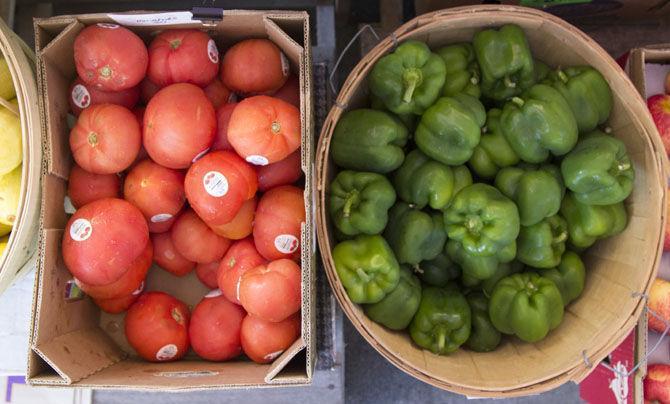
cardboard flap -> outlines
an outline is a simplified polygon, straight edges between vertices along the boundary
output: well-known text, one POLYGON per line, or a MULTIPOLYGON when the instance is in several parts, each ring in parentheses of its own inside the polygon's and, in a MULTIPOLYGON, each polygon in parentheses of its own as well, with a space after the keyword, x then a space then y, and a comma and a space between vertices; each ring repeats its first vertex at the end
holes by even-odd
POLYGON ((271 363, 270 369, 265 377, 265 383, 272 383, 275 378, 289 363, 292 359, 304 349, 305 349, 306 345, 302 337, 297 340, 286 350, 278 357, 271 363))
POLYGON ((66 283, 73 278, 64 264, 60 250, 60 245, 63 231, 58 229, 44 229, 42 233, 42 265, 37 277, 40 290, 35 309, 35 328, 33 338, 34 345, 41 346, 62 335, 89 328, 97 322, 97 309, 89 299, 70 301, 65 300, 66 283))
POLYGON ((61 335, 48 342, 32 347, 64 380, 68 384, 82 379, 123 359, 125 355, 98 326, 86 329, 78 330, 67 334, 61 335))

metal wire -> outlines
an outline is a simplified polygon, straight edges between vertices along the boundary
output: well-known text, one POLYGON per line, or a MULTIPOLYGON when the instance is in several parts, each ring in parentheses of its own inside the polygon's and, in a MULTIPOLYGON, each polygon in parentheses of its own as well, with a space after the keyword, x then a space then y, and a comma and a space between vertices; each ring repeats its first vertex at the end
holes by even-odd
MULTIPOLYGON (((334 78, 340 64, 344 56, 358 38, 364 31, 369 30, 378 42, 380 37, 371 25, 367 24, 362 26, 359 30, 352 38, 342 51, 339 56, 334 65, 329 78, 329 83, 334 96, 338 92, 334 83, 334 78)), ((341 107, 341 105, 335 104, 341 107)))

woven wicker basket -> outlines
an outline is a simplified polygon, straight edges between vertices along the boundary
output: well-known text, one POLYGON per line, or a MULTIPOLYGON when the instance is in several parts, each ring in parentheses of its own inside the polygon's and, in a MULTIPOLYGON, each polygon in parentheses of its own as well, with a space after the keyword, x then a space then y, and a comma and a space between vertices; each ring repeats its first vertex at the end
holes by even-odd
POLYGON ((40 181, 42 162, 42 131, 37 103, 38 99, 34 68, 35 60, 34 52, 0 19, 0 54, 4 55, 8 63, 17 95, 22 130, 23 150, 23 159, 21 191, 15 224, 4 253, 0 255, 0 293, 10 286, 12 282, 34 266, 36 256, 40 211, 40 181))
POLYGON ((400 27, 365 56, 348 77, 323 127, 317 153, 317 221, 318 238, 328 279, 343 310, 364 338, 389 361, 410 375, 440 388, 474 396, 516 396, 546 391, 568 381, 581 381, 590 371, 593 364, 601 360, 628 335, 642 312, 645 303, 639 293, 647 293, 656 274, 662 248, 666 197, 665 152, 645 104, 633 85, 612 58, 587 35, 560 19, 537 10, 509 6, 491 5, 455 8, 420 16, 400 27), (590 64, 602 73, 613 90, 614 106, 608 125, 613 129, 613 134, 625 143, 637 172, 633 195, 626 201, 630 220, 625 231, 617 236, 598 243, 586 254, 587 274, 586 287, 581 297, 567 307, 563 323, 541 342, 532 344, 509 338, 493 353, 478 353, 462 349, 448 357, 435 355, 414 345, 405 332, 393 332, 369 320, 358 306, 350 301, 336 274, 331 253, 334 242, 327 212, 328 186, 336 172, 329 154, 332 133, 344 110, 365 106, 367 101, 367 76, 375 62, 393 49, 397 43, 410 39, 425 41, 433 48, 470 39, 477 30, 513 22, 524 29, 535 56, 553 66, 590 64))

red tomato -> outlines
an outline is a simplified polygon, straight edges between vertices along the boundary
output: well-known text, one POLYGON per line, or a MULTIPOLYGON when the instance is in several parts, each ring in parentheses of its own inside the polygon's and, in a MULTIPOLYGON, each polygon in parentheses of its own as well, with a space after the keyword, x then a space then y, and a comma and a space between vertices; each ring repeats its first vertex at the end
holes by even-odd
POLYGON ((149 47, 149 66, 147 74, 148 78, 159 86, 163 86, 175 83, 191 83, 203 87, 212 81, 219 71, 219 55, 217 47, 213 39, 203 32, 195 29, 170 29, 162 32, 153 39, 149 47))
POLYGON ((113 197, 120 197, 121 181, 118 175, 114 174, 93 174, 86 171, 74 163, 71 169, 68 184, 68 195, 74 207, 78 208, 99 199, 113 197))
POLYGON ((261 255, 269 260, 284 258, 290 258, 295 259, 300 257, 300 250, 301 225, 305 220, 305 210, 302 190, 296 187, 287 185, 271 189, 262 196, 257 207, 254 224, 253 235, 256 247, 261 255))
POLYGON ((162 88, 153 82, 146 76, 141 82, 139 86, 140 88, 140 95, 143 103, 148 104, 149 100, 162 88))
POLYGON ((230 241, 214 233, 196 214, 193 210, 187 209, 177 218, 171 229, 171 239, 176 249, 182 256, 191 261, 198 263, 208 263, 219 260, 223 257, 230 245, 230 241))
POLYGON ((241 276, 239 286, 239 301, 248 313, 265 320, 275 322, 282 321, 299 310, 301 305, 301 269, 294 261, 287 259, 280 259, 265 265, 261 265, 247 271, 241 276))
POLYGON ((166 232, 164 233, 154 233, 150 236, 154 246, 154 254, 153 259, 158 266, 170 273, 176 276, 184 276, 192 271, 196 265, 195 262, 190 261, 185 258, 178 252, 173 243, 171 237, 171 232, 166 232))
POLYGON ((161 166, 148 159, 135 165, 128 174, 124 183, 124 198, 139 208, 147 220, 150 233, 160 233, 168 231, 172 225, 175 217, 181 210, 185 202, 185 196, 183 184, 184 180, 183 172, 161 166))
POLYGON ((163 292, 148 292, 141 295, 137 301, 131 306, 125 317, 125 334, 129 343, 143 359, 153 362, 161 362, 177 360, 181 358, 187 353, 189 346, 188 328, 189 324, 189 311, 187 306, 179 300, 163 292))
POLYGON ((251 238, 247 238, 242 240, 234 242, 226 254, 221 261, 218 272, 218 286, 228 300, 237 304, 241 304, 239 300, 239 284, 240 278, 245 272, 258 266, 266 263, 266 261, 257 251, 251 238))
POLYGON ((215 108, 218 108, 225 104, 235 100, 236 98, 235 94, 230 92, 223 84, 219 79, 215 78, 214 80, 207 85, 204 89, 206 95, 212 103, 215 108))
POLYGON ((232 46, 225 54, 222 61, 221 78, 226 87, 235 92, 246 94, 272 94, 283 86, 289 74, 290 66, 286 57, 274 43, 267 39, 246 39, 232 46))
POLYGON ((218 270, 221 262, 217 260, 213 262, 204 264, 198 264, 196 267, 196 275, 201 282, 206 286, 211 289, 215 289, 218 287, 217 282, 218 270))
POLYGON ((228 124, 231 115, 238 103, 226 103, 217 109, 217 130, 214 141, 210 150, 214 151, 219 150, 228 150, 233 151, 234 149, 228 140, 227 133, 228 124))
POLYGON ((257 165, 265 165, 279 161, 285 158, 300 147, 301 135, 300 113, 296 107, 276 98, 265 96, 254 96, 241 101, 234 110, 230 118, 228 126, 228 140, 238 154, 250 163, 257 165))
POLYGON ((127 310, 132 304, 136 302, 143 290, 144 286, 144 282, 143 281, 139 288, 134 292, 129 295, 116 298, 106 299, 98 299, 92 298, 93 301, 101 310, 111 314, 118 314, 127 310))
POLYGON ((212 361, 224 361, 239 356, 242 352, 240 337, 240 330, 242 322, 246 314, 241 307, 230 302, 222 295, 220 290, 216 289, 205 296, 193 310, 189 327, 189 336, 192 348, 201 358, 212 361))
POLYGON ((139 151, 141 144, 141 133, 140 126, 134 114, 126 108, 118 105, 110 104, 100 104, 89 107, 82 112, 74 127, 71 131, 69 141, 73 156, 78 165, 87 171, 96 174, 110 174, 123 171, 133 163, 139 151))
POLYGON ((252 360, 257 363, 270 363, 280 355, 296 341, 300 335, 301 329, 300 315, 298 313, 280 322, 269 322, 256 317, 252 315, 247 315, 242 322, 240 337, 244 353, 252 360))
POLYGON ((148 227, 142 214, 135 206, 121 199, 111 198, 104 198, 85 205, 76 211, 69 220, 65 228, 62 244, 62 253, 65 264, 72 274, 81 281, 92 286, 106 285, 116 281, 128 270, 135 259, 144 251, 149 240, 148 227))
POLYGON ((264 166, 257 167, 257 173, 259 186, 259 190, 264 192, 272 188, 279 186, 292 184, 299 180, 302 176, 301 156, 300 149, 298 149, 283 160, 264 166))
POLYGON ((89 285, 75 278, 75 283, 88 295, 96 299, 110 299, 117 298, 129 295, 139 287, 144 281, 148 271, 152 264, 153 252, 153 247, 150 240, 143 252, 135 259, 131 265, 119 279, 109 284, 100 286, 89 285))
POLYGON ((74 58, 77 72, 84 82, 104 91, 119 91, 136 86, 146 74, 148 63, 148 53, 146 47, 141 39, 131 31, 116 24, 96 24, 84 28, 77 36, 74 43, 74 58))
POLYGON ((208 151, 213 141, 216 130, 216 116, 214 108, 202 89, 192 84, 181 83, 168 86, 160 90, 149 102, 146 109, 144 119, 144 145, 150 157, 157 163, 166 167, 177 169, 187 168, 204 153, 208 151))
POLYGON ((124 90, 113 92, 103 91, 88 85, 81 80, 78 76, 70 86, 69 92, 70 96, 68 100, 70 105, 71 111, 78 117, 82 110, 87 108, 92 105, 105 104, 105 103, 121 105, 127 108, 132 109, 137 103, 139 99, 139 87, 135 86, 124 90))
POLYGON ((212 225, 208 224, 215 233, 223 237, 233 240, 240 240, 252 234, 254 214, 256 209, 257 201, 255 197, 246 201, 245 201, 236 215, 230 222, 220 225, 212 225))
POLYGON ((209 153, 192 165, 187 172, 185 180, 185 188, 186 196, 191 206, 203 220, 213 225, 218 225, 230 222, 240 210, 244 202, 254 196, 257 190, 257 178, 254 169, 233 152, 227 151, 217 151, 209 153))
POLYGON ((300 85, 298 76, 294 74, 291 74, 284 85, 277 92, 273 94, 273 97, 278 98, 295 106, 299 108, 300 106, 300 85))

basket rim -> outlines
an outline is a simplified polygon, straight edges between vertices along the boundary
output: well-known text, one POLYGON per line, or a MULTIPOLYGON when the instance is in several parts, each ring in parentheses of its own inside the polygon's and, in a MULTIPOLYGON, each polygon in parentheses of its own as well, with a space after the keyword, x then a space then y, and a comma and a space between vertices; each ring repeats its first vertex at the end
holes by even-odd
MULTIPOLYGON (((317 237, 327 278, 340 306, 357 330, 371 346, 396 367, 414 377, 434 386, 462 394, 480 397, 521 396, 550 390, 568 381, 579 382, 595 369, 590 363, 598 363, 626 338, 638 321, 646 302, 643 296, 631 297, 637 300, 632 311, 623 315, 623 325, 616 333, 590 346, 592 352, 584 352, 588 362, 581 358, 575 358, 574 365, 555 375, 550 375, 530 383, 508 389, 478 388, 451 383, 434 377, 413 367, 410 363, 389 350, 376 340, 374 333, 358 319, 364 315, 358 306, 350 301, 335 272, 327 226, 325 171, 329 161, 330 142, 335 125, 344 111, 351 94, 372 64, 399 42, 420 29, 427 29, 437 24, 456 19, 467 18, 472 15, 497 17, 503 13, 508 16, 521 17, 551 23, 575 34, 601 58, 605 59, 612 69, 619 71, 625 90, 639 96, 625 102, 625 109, 641 109, 646 112, 631 115, 645 130, 640 132, 654 156, 653 164, 659 175, 662 199, 662 206, 666 206, 667 188, 664 181, 667 163, 667 157, 659 135, 643 100, 625 73, 602 47, 582 31, 561 19, 543 11, 524 7, 505 5, 476 5, 446 9, 418 16, 404 24, 383 39, 358 62, 341 87, 336 101, 327 116, 320 134, 316 156, 317 198, 316 203, 317 237)), ((658 270, 661 255, 666 216, 664 211, 658 229, 656 248, 657 254, 653 257, 644 293, 648 293, 658 270)))

